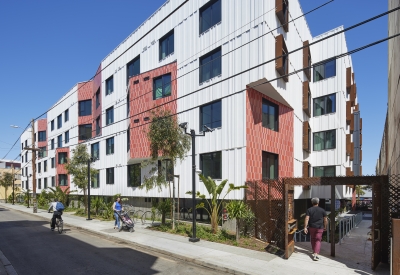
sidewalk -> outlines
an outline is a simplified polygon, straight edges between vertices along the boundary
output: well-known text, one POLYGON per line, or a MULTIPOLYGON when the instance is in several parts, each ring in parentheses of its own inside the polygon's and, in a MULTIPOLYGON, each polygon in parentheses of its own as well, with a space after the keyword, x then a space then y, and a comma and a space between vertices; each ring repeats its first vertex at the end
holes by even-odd
MULTIPOLYGON (((352 231, 350 237, 346 237, 342 245, 336 245, 336 258, 330 257, 330 244, 322 242, 321 255, 321 260, 317 262, 312 261, 310 254, 311 243, 297 243, 296 250, 288 261, 266 252, 260 252, 201 240, 197 243, 190 243, 186 237, 146 229, 146 225, 139 223, 135 225, 135 232, 131 233, 125 231, 119 232, 113 229, 113 221, 106 222, 97 220, 88 221, 84 218, 65 213, 63 214, 64 228, 74 228, 86 230, 99 236, 120 241, 129 242, 148 251, 155 251, 179 259, 233 274, 288 274, 292 273, 301 274, 383 274, 389 274, 388 266, 380 267, 374 273, 370 268, 370 258, 367 254, 370 249, 370 242, 366 242, 366 231, 371 224, 371 221, 363 221, 360 226, 352 231)), ((37 216, 48 220, 52 217, 47 211, 38 209, 38 213, 33 214, 31 209, 24 206, 0 203, 0 207, 4 207, 37 216)))

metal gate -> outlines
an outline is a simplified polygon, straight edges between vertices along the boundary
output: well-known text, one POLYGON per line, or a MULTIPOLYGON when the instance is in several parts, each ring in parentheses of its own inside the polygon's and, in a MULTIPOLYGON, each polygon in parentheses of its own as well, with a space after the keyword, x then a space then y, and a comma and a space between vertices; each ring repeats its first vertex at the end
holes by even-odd
POLYGON ((372 214, 372 248, 371 263, 371 267, 374 271, 378 265, 381 261, 382 245, 381 233, 382 227, 382 198, 381 194, 382 184, 372 184, 372 203, 373 207, 372 214))

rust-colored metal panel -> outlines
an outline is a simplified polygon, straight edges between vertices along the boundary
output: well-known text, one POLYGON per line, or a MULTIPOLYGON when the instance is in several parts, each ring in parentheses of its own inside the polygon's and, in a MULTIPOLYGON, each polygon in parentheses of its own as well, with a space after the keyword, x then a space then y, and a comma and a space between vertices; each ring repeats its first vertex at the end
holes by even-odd
POLYGON ((360 126, 360 130, 362 130, 362 118, 360 118, 360 124, 359 122, 360 126))
POLYGON ((283 28, 287 33, 289 30, 289 24, 285 24, 289 21, 289 1, 287 0, 275 0, 276 4, 276 15, 281 23, 283 27, 283 28))
POLYGON ((351 149, 351 134, 346 134, 346 155, 350 155, 351 149))
MULTIPOLYGON (((362 176, 362 168, 361 164, 359 168, 360 170, 360 176, 362 176)), ((361 162, 361 161, 360 160, 360 162, 361 162)))
POLYGON ((309 116, 310 116, 310 112, 309 107, 310 104, 309 99, 309 83, 308 81, 304 81, 303 84, 303 111, 309 116))
POLYGON ((303 176, 304 178, 308 178, 309 176, 309 162, 307 161, 303 161, 303 176))
POLYGON ((352 108, 354 106, 355 106, 356 90, 356 84, 353 84, 351 87, 350 96, 350 100, 352 108))
POLYGON ((393 239, 392 246, 392 260, 391 258, 392 264, 392 269, 393 273, 391 274, 400 274, 400 219, 398 219, 392 218, 392 235, 393 239))
POLYGON ((360 147, 360 163, 362 160, 362 149, 360 147))
POLYGON ((346 103, 346 123, 349 125, 351 121, 351 103, 352 102, 348 101, 346 103))
POLYGON ((362 133, 360 133, 360 146, 362 146, 362 133))
POLYGON ((311 54, 309 46, 308 48, 309 43, 308 40, 303 42, 303 46, 306 48, 303 48, 303 68, 306 68, 308 69, 304 69, 304 72, 309 80, 311 81, 311 68, 308 68, 311 64, 311 54), (309 61, 310 59, 310 63, 309 61), (306 46, 308 47, 305 47, 306 46))
POLYGON ((346 176, 351 176, 351 172, 352 172, 350 167, 346 167, 346 176))
MULTIPOLYGON (((283 45, 283 41, 284 39, 282 34, 281 34, 276 37, 275 50, 275 56, 276 58, 282 55, 283 53, 282 49, 283 45)), ((275 60, 276 66, 276 70, 281 74, 283 74, 283 59, 281 58, 279 58, 275 60)))
POLYGON ((355 113, 351 114, 350 129, 351 134, 354 130, 354 114, 355 113))
POLYGON ((352 141, 351 145, 350 154, 350 160, 354 160, 354 144, 352 141))
POLYGON ((359 104, 356 104, 354 110, 355 111, 359 111, 359 104))
POLYGON ((309 144, 309 135, 308 131, 309 127, 309 123, 308 121, 304 121, 303 124, 303 150, 308 151, 310 151, 309 144))
POLYGON ((346 68, 346 87, 347 91, 349 91, 351 87, 352 82, 351 79, 351 67, 347 67, 349 68, 346 68))

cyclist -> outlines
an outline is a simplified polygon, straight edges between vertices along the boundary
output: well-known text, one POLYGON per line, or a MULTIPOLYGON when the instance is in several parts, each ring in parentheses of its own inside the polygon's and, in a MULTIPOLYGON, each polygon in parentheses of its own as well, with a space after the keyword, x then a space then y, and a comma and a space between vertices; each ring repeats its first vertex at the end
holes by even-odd
POLYGON ((53 202, 52 201, 48 210, 48 212, 49 214, 52 209, 53 211, 53 215, 51 225, 51 230, 54 231, 55 227, 56 218, 58 218, 62 220, 62 211, 57 211, 57 206, 58 200, 56 197, 53 202))

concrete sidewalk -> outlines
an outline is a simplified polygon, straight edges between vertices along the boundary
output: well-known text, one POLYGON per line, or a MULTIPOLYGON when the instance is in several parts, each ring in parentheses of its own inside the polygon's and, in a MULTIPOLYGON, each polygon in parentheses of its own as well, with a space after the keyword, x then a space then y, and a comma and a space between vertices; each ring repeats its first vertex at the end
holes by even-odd
MULTIPOLYGON (((310 243, 297 243, 296 250, 288 261, 266 252, 260 252, 201 240, 197 243, 190 243, 186 237, 145 229, 149 225, 136 224, 134 234, 125 231, 119 232, 113 228, 113 220, 108 222, 96 220, 88 221, 84 218, 65 213, 63 217, 65 229, 72 228, 83 229, 102 237, 130 243, 145 250, 155 251, 179 259, 233 274, 308 274, 389 274, 389 269, 387 265, 379 266, 375 272, 370 269, 370 257, 364 252, 368 250, 366 239, 366 230, 371 223, 370 221, 364 221, 347 237, 342 245, 336 245, 336 258, 330 257, 330 244, 322 243, 321 260, 317 262, 311 261, 310 243)), ((38 213, 33 214, 31 209, 24 206, 0 203, 0 207, 12 209, 49 220, 52 216, 44 210, 38 209, 38 213)))

